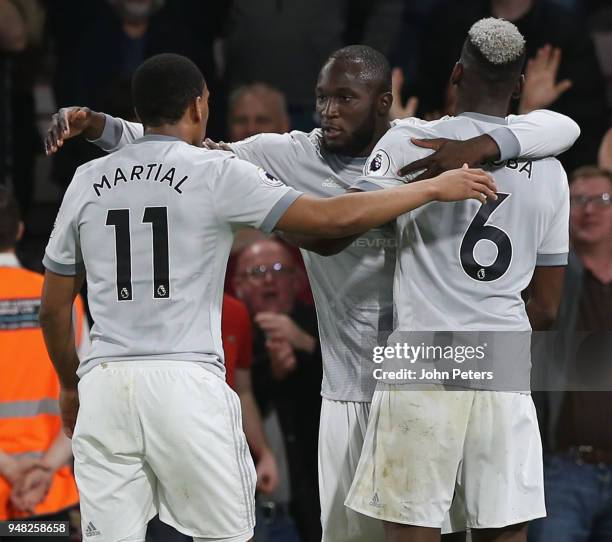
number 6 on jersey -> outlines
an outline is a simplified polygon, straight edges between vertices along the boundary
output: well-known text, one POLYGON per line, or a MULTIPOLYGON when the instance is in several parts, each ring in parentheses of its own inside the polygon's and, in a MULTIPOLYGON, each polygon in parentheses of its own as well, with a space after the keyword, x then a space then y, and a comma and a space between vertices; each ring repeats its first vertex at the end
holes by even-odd
POLYGON ((489 201, 481 206, 465 233, 461 243, 460 252, 461 265, 466 274, 475 280, 483 282, 493 281, 498 279, 505 274, 509 267, 512 259, 512 243, 507 233, 495 226, 486 223, 493 212, 508 198, 510 194, 497 192, 498 199, 494 201, 489 201), (474 252, 476 245, 481 240, 489 240, 497 246, 497 255, 494 262, 487 266, 479 264, 474 257, 474 252))

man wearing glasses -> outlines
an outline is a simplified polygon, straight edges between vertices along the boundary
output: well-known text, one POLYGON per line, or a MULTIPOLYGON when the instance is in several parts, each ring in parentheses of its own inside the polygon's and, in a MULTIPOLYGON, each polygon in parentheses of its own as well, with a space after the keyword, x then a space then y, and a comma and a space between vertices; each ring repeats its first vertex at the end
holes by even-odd
POLYGON ((256 242, 245 249, 238 257, 233 282, 234 292, 247 306, 255 324, 252 372, 254 393, 263 418, 267 439, 279 462, 279 489, 269 497, 258 499, 258 519, 255 536, 271 541, 294 542, 297 529, 303 542, 320 541, 319 511, 317 481, 317 452, 318 418, 321 404, 320 385, 322 374, 315 308, 300 304, 296 297, 301 285, 300 274, 292 255, 287 248, 277 240, 270 239, 256 242), (258 533, 263 527, 268 533, 258 533))
POLYGON ((530 524, 530 542, 577 540, 612 540, 612 499, 610 495, 612 476, 612 429, 601 417, 612 410, 612 395, 609 371, 612 320, 612 173, 595 167, 584 167, 575 171, 570 179, 570 229, 572 246, 566 271, 564 291, 557 321, 555 360, 564 371, 564 383, 553 388, 568 390, 563 393, 547 393, 538 409, 545 452, 545 485, 547 517, 530 524), (593 372, 598 357, 605 363, 599 371, 593 372), (596 374, 598 392, 592 391, 596 374))

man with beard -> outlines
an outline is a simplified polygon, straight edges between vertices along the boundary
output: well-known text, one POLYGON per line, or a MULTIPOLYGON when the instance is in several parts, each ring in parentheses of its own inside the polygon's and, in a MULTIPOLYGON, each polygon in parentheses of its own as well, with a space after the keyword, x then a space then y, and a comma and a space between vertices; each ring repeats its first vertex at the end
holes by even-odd
MULTIPOLYGON (((323 365, 322 402, 319 438, 319 483, 323 542, 374 542, 384 540, 382 525, 343 506, 359 460, 375 385, 371 367, 366 363, 375 345, 383 344, 393 325, 392 287, 396 256, 396 245, 394 227, 375 228, 355 240, 339 254, 324 258, 328 248, 308 239, 299 239, 317 310, 323 365)), ((308 133, 296 131, 285 134, 260 134, 226 147, 239 157, 260 166, 280 178, 288 179, 298 189, 315 196, 328 197, 344 193, 362 173, 368 156, 390 127, 389 114, 391 103, 391 70, 385 57, 370 47, 355 45, 335 51, 322 68, 316 85, 316 107, 323 126, 308 133)), ((416 164, 417 169, 426 169, 427 173, 496 158, 506 159, 520 155, 529 159, 564 152, 580 134, 577 125, 567 117, 547 111, 537 111, 521 117, 510 117, 510 125, 461 143, 444 141, 441 151, 416 164)), ((106 151, 113 151, 141 136, 142 126, 77 107, 61 109, 54 117, 46 141, 47 152, 55 152, 65 139, 81 133, 106 151)))

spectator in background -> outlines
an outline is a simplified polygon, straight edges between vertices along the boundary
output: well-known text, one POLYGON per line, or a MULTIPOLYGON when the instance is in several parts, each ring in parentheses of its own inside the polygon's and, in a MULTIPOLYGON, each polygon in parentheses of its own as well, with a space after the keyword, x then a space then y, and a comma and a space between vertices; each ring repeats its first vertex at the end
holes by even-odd
POLYGON ((589 339, 586 332, 612 332, 612 173, 593 167, 583 167, 573 173, 570 186, 571 207, 570 226, 572 244, 556 326, 555 345, 547 350, 552 354, 555 380, 547 380, 548 389, 566 389, 563 393, 555 392, 535 395, 545 450, 545 484, 547 517, 530 523, 529 542, 600 542, 612 540, 612 427, 601 418, 602 414, 612 411, 612 394, 609 375, 612 352, 608 333, 591 334, 589 339), (606 391, 593 391, 593 382, 600 386, 606 370, 608 374, 606 391), (587 354, 588 341, 607 338, 607 344, 600 342, 587 354), (595 367, 597 356, 602 357, 603 366, 595 367))
POLYGON ((264 540, 288 542, 299 540, 303 542, 320 542, 321 536, 318 499, 317 468, 318 417, 320 409, 321 357, 318 341, 316 315, 313 308, 301 305, 295 300, 299 284, 296 280, 296 264, 285 246, 274 239, 257 242, 244 250, 238 258, 234 286, 237 296, 245 302, 256 325, 254 345, 253 381, 255 396, 266 423, 268 437, 277 457, 286 455, 289 473, 289 478, 281 476, 279 490, 267 501, 259 499, 260 527, 268 530, 268 536, 264 540), (282 434, 282 442, 272 442, 275 435, 282 434), (281 431, 273 430, 277 418, 281 431), (300 534, 297 538, 295 524, 300 534))
MULTIPOLYGON (((264 83, 255 83, 250 85, 244 85, 236 89, 230 94, 228 102, 228 109, 227 130, 230 142, 235 142, 262 133, 285 133, 289 131, 290 127, 286 101, 284 95, 276 89, 264 83)), ((233 292, 233 279, 236 262, 236 255, 256 241, 264 240, 266 236, 260 231, 252 228, 242 228, 236 234, 227 268, 225 286, 226 291, 233 292)), ((308 304, 312 304, 312 295, 306 281, 302 280, 298 296, 300 300, 308 304)), ((302 273, 301 277, 305 277, 305 269, 301 255, 298 249, 293 246, 288 246, 302 273)))
MULTIPOLYGON (((240 399, 244 432, 256 465, 257 479, 257 490, 264 494, 269 494, 278 487, 278 469, 275 458, 266 440, 259 411, 253 393, 251 381, 251 366, 253 350, 252 326, 247 308, 238 300, 224 293, 223 300, 221 330, 225 358, 226 380, 238 395, 240 399)), ((148 525, 146 542, 192 542, 192 537, 184 535, 163 522, 156 516, 148 525)))
MULTIPOLYGON (((263 83, 256 83, 240 86, 231 93, 228 100, 227 132, 230 142, 236 142, 261 133, 277 133, 281 134, 289 131, 289 118, 285 98, 283 94, 274 88, 263 83)), ((235 255, 255 241, 264 239, 266 236, 259 230, 252 228, 242 228, 236 234, 226 276, 226 286, 231 291, 232 278, 235 265, 235 255)))
POLYGON ((226 377, 228 384, 235 390, 239 397, 241 405, 244 432, 256 466, 258 491, 268 494, 275 490, 278 484, 278 472, 275 458, 266 440, 259 411, 254 397, 252 385, 251 368, 253 353, 253 341, 252 326, 247 308, 243 303, 229 295, 224 294, 223 301, 221 330, 225 357, 226 377))
POLYGON ((225 50, 228 82, 231 89, 246 83, 260 81, 273 85, 286 95, 293 129, 308 131, 315 127, 314 108, 312 93, 320 68, 331 52, 348 43, 361 43, 371 46, 385 54, 389 52, 399 29, 403 7, 403 0, 379 0, 375 2, 364 0, 310 0, 306 2, 298 0, 234 0, 228 16, 228 26, 225 50))
MULTIPOLYGON (((56 2, 48 1, 48 32, 57 56, 53 85, 57 105, 81 104, 129 119, 134 119, 130 90, 130 80, 135 69, 144 60, 158 53, 172 52, 190 57, 206 75, 207 84, 212 91, 210 133, 211 137, 218 137, 223 111, 213 96, 219 96, 213 52, 213 40, 223 23, 224 3, 191 0, 63 0, 60 8, 56 2)), ((63 152, 55 157, 53 179, 61 185, 66 186, 78 165, 100 155, 99 150, 82 141, 74 140, 67 143, 63 152)))
POLYGON ((34 86, 40 73, 42 56, 42 42, 45 13, 38 0, 1 0, 0 5, 0 41, 2 50, 12 52, 10 56, 3 55, 0 65, 0 85, 3 89, 2 94, 3 110, 0 114, 0 124, 2 133, 0 137, 0 161, 5 162, 3 176, 11 178, 15 195, 25 218, 31 207, 34 189, 34 173, 35 155, 42 152, 42 140, 37 130, 34 97, 34 86))
POLYGON ((576 14, 549 0, 473 0, 466 2, 448 1, 434 13, 427 32, 428 42, 423 48, 418 68, 419 79, 407 94, 419 96, 423 117, 435 110, 439 115, 454 112, 453 98, 448 85, 448 74, 459 57, 462 42, 468 29, 478 19, 488 16, 500 17, 512 21, 526 38, 528 58, 532 59, 527 67, 525 88, 520 106, 521 112, 547 107, 570 116, 580 125, 582 134, 576 144, 560 158, 568 170, 586 163, 595 163, 599 143, 606 127, 606 104, 605 85, 592 41, 584 20, 576 14))
POLYGON ((10 165, 12 154, 9 134, 11 105, 10 100, 11 87, 10 85, 11 55, 24 49, 27 43, 25 22, 20 12, 10 0, 0 0, 0 186, 6 186, 10 178, 10 165))
MULTIPOLYGON (((25 519, 69 521, 68 510, 78 505, 77 487, 69 463, 72 456, 71 443, 62 431, 58 402, 60 389, 57 377, 47 353, 38 320, 43 279, 40 275, 21 268, 15 253, 15 247, 22 235, 24 228, 16 202, 5 190, 0 190, 0 383, 0 503, 0 521, 12 519, 25 519)), ((76 299, 74 310, 75 319, 74 326, 78 349, 82 354, 89 344, 87 325, 80 298, 76 299)), ((29 540, 47 540, 47 537, 29 537, 29 540)), ((59 540, 70 540, 67 534, 59 540)))
POLYGON ((281 134, 289 131, 289 120, 285 98, 283 94, 269 85, 262 83, 248 84, 235 89, 230 95, 228 102, 228 137, 232 143, 260 133, 277 133, 281 134))
POLYGON ((27 35, 25 22, 22 15, 16 5, 11 0, 0 0, 0 51, 5 52, 18 52, 24 50, 27 44, 27 35))

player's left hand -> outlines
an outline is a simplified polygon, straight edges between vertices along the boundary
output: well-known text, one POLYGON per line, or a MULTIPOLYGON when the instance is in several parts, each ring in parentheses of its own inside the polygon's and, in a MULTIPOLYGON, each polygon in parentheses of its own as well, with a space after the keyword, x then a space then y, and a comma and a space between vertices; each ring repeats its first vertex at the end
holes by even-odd
POLYGON ((258 459, 256 466, 257 480, 256 486, 259 491, 265 494, 270 494, 277 489, 279 481, 279 477, 278 470, 275 458, 270 449, 266 448, 258 459))
POLYGON ((412 138, 411 142, 418 147, 431 149, 435 152, 400 168, 397 175, 403 177, 424 170, 412 181, 418 181, 434 177, 446 171, 459 168, 466 163, 472 168, 500 151, 493 139, 485 135, 463 141, 442 138, 422 139, 412 138))
POLYGON ((422 181, 425 183, 431 183, 435 191, 435 200, 439 201, 450 202, 471 199, 476 199, 482 203, 486 203, 487 199, 497 200, 496 192, 497 188, 491 175, 480 169, 469 169, 466 163, 462 168, 449 171, 442 174, 430 180, 422 181))
POLYGON ((209 138, 206 138, 203 142, 203 147, 209 150, 221 150, 226 151, 233 152, 229 144, 222 141, 216 142, 209 138))
POLYGON ((60 398, 59 400, 63 429, 68 438, 72 438, 77 418, 79 407, 78 389, 71 389, 61 388, 60 393, 60 398))
POLYGON ((288 316, 283 314, 268 312, 260 312, 255 317, 255 321, 262 329, 266 334, 267 339, 282 341, 287 341, 294 349, 310 352, 314 351, 315 343, 314 338, 303 330, 288 316))

